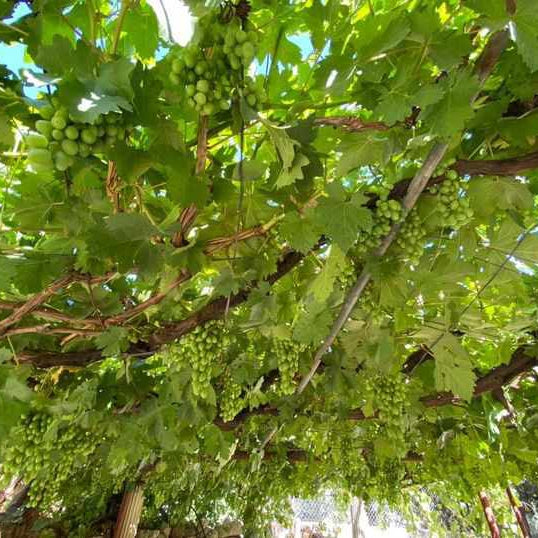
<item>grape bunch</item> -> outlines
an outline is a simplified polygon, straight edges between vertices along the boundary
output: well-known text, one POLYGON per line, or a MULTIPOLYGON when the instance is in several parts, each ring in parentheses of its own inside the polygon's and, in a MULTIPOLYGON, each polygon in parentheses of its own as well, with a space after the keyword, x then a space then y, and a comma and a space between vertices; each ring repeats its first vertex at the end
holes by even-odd
POLYGON ((51 104, 40 109, 41 118, 35 122, 35 131, 26 135, 25 140, 28 150, 28 161, 34 171, 39 173, 52 171, 53 167, 60 171, 64 171, 74 164, 76 157, 85 158, 93 154, 102 153, 107 146, 112 146, 119 140, 124 140, 128 135, 129 129, 126 125, 121 114, 112 113, 98 116, 93 124, 76 122, 68 113, 66 108, 60 106, 54 97, 51 104))
POLYGON ((407 427, 405 414, 408 404, 407 394, 408 392, 404 377, 400 374, 388 375, 383 375, 379 374, 365 379, 365 392, 367 400, 372 401, 377 412, 377 416, 385 434, 390 440, 399 443, 404 444, 405 440, 405 434, 407 427))
POLYGON ((451 169, 446 172, 446 178, 439 186, 435 185, 429 189, 430 194, 438 195, 439 203, 438 208, 444 223, 453 228, 457 229, 469 222, 473 216, 473 211, 470 207, 469 198, 465 196, 466 192, 464 184, 460 180, 457 172, 451 169))
POLYGON ((233 420, 238 413, 245 407, 245 400, 241 397, 242 393, 241 386, 233 381, 232 379, 228 378, 225 383, 220 406, 222 419, 226 422, 233 420))
POLYGON ((337 280, 340 285, 344 290, 349 288, 354 285, 357 279, 357 268, 352 260, 348 260, 348 262, 340 274, 338 275, 337 280))
POLYGON ((174 52, 169 78, 172 85, 184 87, 188 105, 203 115, 210 115, 220 110, 229 110, 233 99, 239 96, 244 98, 250 107, 255 107, 266 100, 265 92, 262 87, 257 85, 253 79, 245 74, 245 70, 253 60, 256 52, 257 34, 253 29, 244 29, 248 22, 241 23, 234 19, 226 25, 212 14, 200 19, 198 34, 191 45, 179 52, 174 52))
POLYGON ((426 231, 416 210, 412 210, 408 215, 405 222, 402 227, 397 238, 397 245, 402 249, 402 256, 412 264, 417 265, 419 262, 423 252, 425 239, 426 235, 426 231))
POLYGON ((61 498, 62 491, 70 482, 78 467, 86 462, 88 458, 97 448, 97 440, 95 435, 74 425, 59 429, 55 435, 51 435, 49 431, 53 420, 51 416, 43 413, 36 413, 24 418, 21 423, 10 432, 10 444, 3 456, 3 468, 6 474, 22 477, 26 484, 32 484, 29 492, 30 506, 49 507, 61 498))
POLYGON ((194 394, 203 399, 208 398, 210 393, 212 372, 215 360, 222 356, 227 350, 232 343, 232 339, 224 326, 223 322, 217 321, 211 321, 202 326, 198 326, 190 333, 182 337, 179 343, 178 355, 180 355, 182 363, 188 363, 192 369, 192 389, 194 394))
POLYGON ((275 339, 273 343, 274 349, 274 353, 277 359, 278 367, 280 374, 279 392, 284 395, 290 395, 295 391, 294 377, 298 370, 299 366, 299 358, 301 353, 305 350, 305 346, 290 340, 275 339))
POLYGON ((366 253, 376 248, 380 245, 382 240, 390 231, 393 224, 401 220, 402 216, 402 207, 399 201, 391 199, 391 200, 380 198, 376 203, 373 227, 369 232, 361 235, 356 249, 356 254, 361 255, 366 253))

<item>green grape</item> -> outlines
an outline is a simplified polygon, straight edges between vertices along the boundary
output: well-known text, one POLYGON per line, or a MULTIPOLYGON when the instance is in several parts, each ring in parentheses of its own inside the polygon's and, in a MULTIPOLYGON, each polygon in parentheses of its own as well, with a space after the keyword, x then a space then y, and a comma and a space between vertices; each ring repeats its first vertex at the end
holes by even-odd
POLYGON ((21 423, 10 431, 6 450, 3 456, 3 468, 12 476, 20 476, 30 487, 29 494, 30 506, 48 509, 55 503, 61 500, 64 493, 71 488, 73 479, 95 451, 98 445, 97 436, 72 424, 64 428, 51 429, 53 421, 52 417, 42 413, 37 413, 22 418, 21 423))
POLYGON ((67 126, 64 131, 66 138, 67 138, 71 140, 75 140, 79 137, 79 133, 78 129, 74 126, 72 125, 67 126))
POLYGON ((439 185, 435 185, 429 189, 430 193, 438 196, 438 210, 441 215, 443 223, 455 229, 457 229, 466 224, 473 218, 473 211, 470 206, 469 200, 466 196, 466 191, 465 184, 461 182, 455 170, 449 170, 446 174, 446 179, 439 185))
POLYGON ((233 101, 243 97, 250 107, 255 107, 267 100, 263 88, 256 88, 251 79, 245 75, 245 70, 255 57, 258 38, 255 30, 247 27, 248 21, 239 22, 236 18, 224 23, 213 11, 200 19, 198 27, 199 34, 195 44, 191 45, 180 51, 174 51, 171 56, 169 79, 173 86, 185 87, 186 104, 203 115, 211 115, 219 111, 229 110, 233 101))
MULTIPOLYGON (((59 171, 65 171, 75 163, 74 157, 85 158, 102 152, 106 144, 110 146, 115 144, 117 140, 124 140, 128 135, 129 131, 121 114, 113 113, 98 116, 93 125, 76 121, 64 108, 60 108, 57 99, 53 96, 51 108, 53 114, 45 113, 50 119, 37 120, 35 124, 36 133, 30 133, 25 137, 29 147, 38 148, 48 148, 54 160, 54 164, 59 171)), ((35 157, 30 164, 37 171, 44 170, 44 165, 37 163, 35 157)), ((46 166, 51 167, 52 160, 46 166)))
POLYGON ((225 354, 232 342, 227 330, 222 322, 215 321, 211 321, 202 326, 198 326, 195 330, 181 338, 177 349, 174 355, 181 357, 181 363, 190 365, 192 369, 192 389, 194 394, 203 399, 207 399, 210 395, 213 364, 215 360, 225 354))
POLYGON ((425 229, 416 210, 412 210, 408 216, 398 235, 396 242, 401 249, 403 258, 409 260, 412 264, 417 265, 423 252, 426 235, 425 229))
POLYGON ((224 421, 228 422, 234 419, 241 410, 245 407, 245 402, 243 398, 241 398, 242 390, 240 385, 234 382, 229 377, 225 383, 220 402, 221 415, 224 421))
POLYGON ((70 156, 74 156, 78 154, 78 146, 77 142, 68 139, 64 139, 61 144, 61 147, 65 154, 70 156))
POLYGON ((38 132, 42 134, 48 138, 50 138, 53 128, 51 122, 46 120, 37 120, 35 123, 35 127, 38 132))
POLYGON ((63 130, 67 126, 67 122, 64 116, 57 113, 52 117, 51 122, 52 126, 54 129, 63 130))
POLYGON ((338 275, 337 279, 339 283, 343 289, 347 289, 354 285, 357 279, 357 269, 353 261, 349 261, 346 265, 342 272, 338 275))
POLYGON ((381 426, 380 434, 384 435, 391 441, 399 444, 405 449, 405 435, 407 430, 406 413, 409 404, 408 397, 408 391, 404 376, 399 373, 392 375, 385 375, 379 374, 373 375, 365 379, 364 383, 365 395, 367 400, 373 402, 374 407, 377 411, 377 415, 378 421, 381 426))
POLYGON ((54 106, 50 105, 46 105, 39 110, 39 113, 44 120, 51 120, 55 112, 54 106))
POLYGON ((86 128, 81 131, 81 140, 86 144, 90 145, 95 143, 97 139, 97 129, 93 128, 86 128))
POLYGON ((358 243, 354 250, 356 255, 361 256, 377 248, 381 243, 383 239, 390 231, 394 223, 399 222, 402 217, 402 208, 400 203, 396 200, 388 200, 381 196, 376 203, 376 207, 373 226, 369 232, 360 234, 358 243))
POLYGON ((305 346, 290 340, 286 340, 276 339, 273 343, 274 349, 274 353, 277 359, 278 367, 280 374, 279 393, 286 395, 291 395, 295 390, 294 377, 298 370, 299 366, 299 360, 301 353, 305 350, 305 346))

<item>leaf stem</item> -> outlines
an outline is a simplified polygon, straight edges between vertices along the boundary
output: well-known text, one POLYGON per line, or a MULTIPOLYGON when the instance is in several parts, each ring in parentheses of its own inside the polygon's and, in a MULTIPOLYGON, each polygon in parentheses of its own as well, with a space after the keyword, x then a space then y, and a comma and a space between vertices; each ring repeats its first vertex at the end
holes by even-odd
POLYGON ((121 3, 121 8, 118 16, 117 23, 113 39, 112 50, 111 52, 113 56, 116 54, 119 43, 121 32, 125 17, 130 6, 130 0, 123 0, 121 3))

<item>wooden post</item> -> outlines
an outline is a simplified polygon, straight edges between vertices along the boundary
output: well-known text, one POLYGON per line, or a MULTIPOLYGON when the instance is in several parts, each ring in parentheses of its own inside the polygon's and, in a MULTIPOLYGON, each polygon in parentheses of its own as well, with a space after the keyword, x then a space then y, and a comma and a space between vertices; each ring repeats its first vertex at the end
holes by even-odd
POLYGON ((144 495, 143 497, 144 488, 142 484, 137 484, 132 490, 125 490, 117 518, 114 534, 114 538, 135 538, 137 532, 143 506, 144 495))
POLYGON ((510 487, 506 487, 506 491, 510 504, 515 516, 523 538, 531 538, 530 529, 526 518, 524 513, 521 509, 521 506, 517 502, 512 492, 510 487))
POLYGON ((489 499, 484 491, 480 491, 479 496, 483 509, 491 534, 491 538, 500 538, 500 530, 498 525, 490 503, 489 499))

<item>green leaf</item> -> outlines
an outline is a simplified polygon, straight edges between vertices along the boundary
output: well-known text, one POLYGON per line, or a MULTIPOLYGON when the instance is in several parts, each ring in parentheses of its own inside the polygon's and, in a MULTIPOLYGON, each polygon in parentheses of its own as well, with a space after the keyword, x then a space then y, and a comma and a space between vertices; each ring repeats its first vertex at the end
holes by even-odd
POLYGON ((290 245, 293 249, 303 253, 309 252, 319 239, 319 235, 313 222, 306 217, 296 212, 286 214, 279 227, 279 231, 282 236, 290 245))
POLYGON ((290 185, 294 183, 299 179, 303 179, 304 175, 302 168, 308 165, 311 161, 306 156, 300 153, 297 153, 294 158, 290 167, 288 168, 284 168, 278 177, 275 185, 278 189, 290 185))
POLYGON ((380 135, 369 133, 358 133, 353 135, 349 135, 342 143, 338 149, 342 154, 338 161, 335 173, 336 177, 340 177, 344 176, 350 171, 358 167, 380 161, 383 163, 388 156, 387 150, 389 149, 387 137, 380 135))
POLYGON ((346 264, 346 260, 342 251, 335 245, 330 248, 332 249, 322 269, 311 284, 310 291, 318 302, 324 302, 329 296, 332 291, 336 277, 341 273, 346 264))
POLYGON ((27 402, 32 399, 34 394, 32 390, 28 387, 26 382, 12 375, 8 377, 2 389, 2 393, 6 396, 10 398, 14 398, 18 400, 27 402))
POLYGON ((107 95, 121 96, 130 101, 134 98, 134 92, 131 83, 130 77, 136 65, 126 58, 122 58, 115 61, 102 64, 99 68, 99 73, 95 85, 95 91, 100 94, 107 95))
POLYGON ((123 30, 125 34, 124 42, 135 49, 138 55, 143 59, 148 59, 152 58, 157 48, 159 40, 159 34, 158 21, 152 8, 145 2, 141 2, 128 10, 123 23, 123 30))
POLYGON ((119 213, 108 218, 106 222, 107 228, 117 239, 131 241, 144 240, 150 238, 158 233, 158 229, 150 222, 146 216, 138 213, 119 213))
POLYGON ((129 344, 128 337, 128 330, 122 327, 112 326, 95 338, 95 342, 98 348, 101 349, 104 357, 118 357, 123 352, 127 350, 129 344))
POLYGON ((297 341, 306 344, 311 344, 318 345, 324 337, 328 335, 333 319, 331 312, 324 303, 313 302, 306 306, 305 311, 300 314, 293 327, 293 338, 297 341))
POLYGON ((122 180, 128 183, 133 183, 153 165, 153 158, 149 152, 139 150, 131 148, 124 144, 116 144, 110 153, 110 157, 116 164, 118 174, 122 180))
POLYGON ((533 0, 518 0, 516 13, 513 19, 515 23, 515 38, 519 53, 527 65, 533 72, 538 70, 538 4, 533 0))
POLYGON ((421 114, 421 118, 427 123, 432 133, 442 137, 449 137, 463 129, 466 122, 473 117, 474 113, 473 109, 471 105, 471 100, 479 89, 479 81, 469 70, 458 72, 454 75, 450 75, 441 82, 440 86, 444 92, 444 97, 438 102, 430 106, 421 114))
POLYGON ((295 156, 295 146, 300 145, 296 141, 291 139, 287 133, 286 129, 278 127, 266 120, 262 120, 262 122, 268 131, 277 153, 281 160, 282 164, 284 170, 288 170, 292 167, 295 156))
POLYGON ((63 84, 59 90, 58 94, 60 99, 68 108, 73 118, 81 122, 94 123, 99 116, 113 112, 120 113, 124 110, 132 110, 131 104, 125 97, 121 96, 104 94, 84 85, 78 81, 70 81, 63 84))
MULTIPOLYGON (((242 164, 242 175, 244 180, 255 180, 261 178, 265 175, 267 168, 266 164, 259 160, 245 160, 242 164)), ((240 166, 238 163, 234 169, 233 178, 239 180, 240 178, 240 166)))
POLYGON ((340 247, 344 253, 347 251, 356 240, 359 231, 364 230, 369 230, 372 225, 372 219, 370 211, 363 206, 367 199, 360 193, 356 193, 352 195, 347 200, 347 195, 341 185, 337 182, 333 182, 329 188, 330 196, 322 200, 316 208, 308 212, 312 217, 321 232, 330 236, 340 247))
POLYGON ((12 147, 15 139, 13 134, 12 125, 10 120, 4 113, 0 112, 0 147, 5 147, 9 148, 12 147))
POLYGON ((470 400, 473 394, 476 378, 469 355, 455 336, 448 333, 442 337, 433 350, 435 358, 435 386, 438 391, 448 391, 466 400, 470 400))

